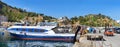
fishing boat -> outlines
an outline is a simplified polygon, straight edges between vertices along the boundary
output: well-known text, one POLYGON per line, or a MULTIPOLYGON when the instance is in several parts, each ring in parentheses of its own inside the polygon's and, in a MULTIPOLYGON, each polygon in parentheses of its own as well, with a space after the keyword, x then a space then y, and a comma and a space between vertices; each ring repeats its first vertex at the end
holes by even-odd
MULTIPOLYGON (((11 34, 12 38, 20 39, 27 40, 41 40, 54 41, 73 41, 75 34, 71 33, 67 33, 59 32, 52 30, 56 28, 57 27, 53 25, 51 26, 40 26, 36 25, 38 26, 12 26, 7 29, 10 34, 11 34)), ((59 29, 58 28, 58 30, 59 30, 59 29)))

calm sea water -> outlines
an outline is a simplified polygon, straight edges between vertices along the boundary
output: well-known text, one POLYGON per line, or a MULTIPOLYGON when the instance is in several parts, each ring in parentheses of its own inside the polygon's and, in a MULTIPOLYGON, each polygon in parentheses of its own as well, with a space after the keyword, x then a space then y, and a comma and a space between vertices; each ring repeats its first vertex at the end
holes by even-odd
POLYGON ((67 42, 60 42, 46 41, 35 41, 21 40, 16 40, 11 38, 9 34, 10 33, 4 32, 4 34, 1 30, 0 33, 0 47, 72 47, 73 45, 73 43, 67 42))
POLYGON ((62 42, 56 42, 42 41, 32 41, 18 40, 11 40, 13 41, 0 42, 0 47, 72 47, 74 45, 72 43, 62 42))

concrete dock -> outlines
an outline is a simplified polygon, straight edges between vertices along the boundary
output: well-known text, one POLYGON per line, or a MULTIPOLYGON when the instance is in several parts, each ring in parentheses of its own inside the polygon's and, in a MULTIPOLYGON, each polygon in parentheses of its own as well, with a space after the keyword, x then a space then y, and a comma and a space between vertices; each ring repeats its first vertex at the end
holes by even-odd
POLYGON ((74 42, 76 43, 72 46, 75 47, 120 47, 120 34, 114 34, 114 36, 105 36, 102 32, 101 34, 103 35, 103 39, 105 40, 87 40, 87 37, 85 36, 80 37, 79 42, 74 42))

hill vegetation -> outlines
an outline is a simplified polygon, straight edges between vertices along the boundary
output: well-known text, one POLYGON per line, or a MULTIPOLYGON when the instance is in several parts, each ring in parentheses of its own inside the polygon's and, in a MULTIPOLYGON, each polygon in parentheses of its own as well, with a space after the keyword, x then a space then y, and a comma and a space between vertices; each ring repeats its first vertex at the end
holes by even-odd
POLYGON ((0 15, 3 15, 8 17, 8 21, 14 22, 19 21, 22 19, 27 16, 30 17, 34 17, 40 15, 44 17, 44 20, 56 19, 54 17, 48 16, 43 15, 45 14, 40 14, 33 12, 27 12, 27 11, 23 9, 10 6, 5 3, 4 4, 1 0, 0 3, 0 15))
POLYGON ((70 18, 72 19, 70 19, 72 24, 76 24, 74 23, 79 22, 80 25, 95 26, 102 26, 100 27, 105 26, 105 24, 108 24, 112 26, 119 26, 119 25, 116 21, 109 17, 105 15, 99 14, 88 14, 88 15, 76 17, 77 16, 70 18))
MULTIPOLYGON (((20 20, 25 18, 26 17, 34 17, 39 16, 37 15, 43 16, 43 20, 49 20, 50 21, 52 19, 56 19, 56 18, 42 14, 37 13, 33 12, 29 12, 23 9, 10 6, 5 3, 4 4, 1 0, 0 3, 0 15, 3 15, 8 17, 8 21, 13 22, 20 21, 20 20)), ((69 18, 67 22, 65 20, 64 23, 67 24, 68 23, 69 25, 70 23, 73 24, 79 23, 81 25, 94 26, 105 26, 106 23, 109 23, 111 25, 119 26, 119 25, 116 21, 109 17, 105 15, 101 14, 89 14, 84 16, 80 16, 76 17, 78 16, 72 17, 70 20, 69 18)))

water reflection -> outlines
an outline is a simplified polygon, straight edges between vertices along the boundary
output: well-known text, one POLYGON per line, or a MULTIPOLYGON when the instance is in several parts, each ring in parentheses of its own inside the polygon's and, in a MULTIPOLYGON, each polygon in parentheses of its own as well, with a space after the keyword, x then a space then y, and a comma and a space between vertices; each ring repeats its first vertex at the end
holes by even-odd
POLYGON ((44 41, 31 41, 19 40, 13 40, 15 41, 11 41, 7 42, 7 46, 10 47, 72 47, 73 43, 63 42, 56 42, 44 41))

